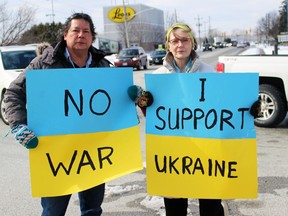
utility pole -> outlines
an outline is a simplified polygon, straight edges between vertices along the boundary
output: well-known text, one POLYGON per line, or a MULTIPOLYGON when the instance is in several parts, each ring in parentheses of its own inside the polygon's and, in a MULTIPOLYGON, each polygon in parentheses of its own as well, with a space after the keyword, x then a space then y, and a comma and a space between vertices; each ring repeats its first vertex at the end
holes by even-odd
MULTIPOLYGON (((209 18, 208 23, 209 21, 208 30, 208 40, 210 40, 211 35, 211 28, 210 15, 209 18)), ((208 41, 210 42, 212 41, 208 41)))
POLYGON ((286 30, 288 33, 288 0, 286 0, 286 30))
MULTIPOLYGON (((177 13, 176 8, 174 13, 175 15, 175 22, 178 22, 177 15, 177 13)), ((288 1, 288 0, 287 0, 287 1, 288 1)))
POLYGON ((124 0, 123 1, 124 15, 124 24, 125 32, 126 46, 128 48, 130 47, 129 40, 128 32, 127 25, 127 15, 126 8, 124 0))
POLYGON ((53 0, 51 0, 52 7, 52 11, 51 12, 53 13, 49 14, 46 14, 46 16, 50 16, 51 19, 49 19, 53 21, 51 22, 54 23, 54 15, 55 17, 54 8, 54 4, 53 0))
POLYGON ((201 32, 200 28, 202 25, 200 22, 200 18, 198 14, 196 26, 198 27, 198 39, 200 47, 201 50, 201 37, 200 32, 201 32))
POLYGON ((204 21, 204 37, 207 38, 206 25, 206 23, 208 22, 204 21))

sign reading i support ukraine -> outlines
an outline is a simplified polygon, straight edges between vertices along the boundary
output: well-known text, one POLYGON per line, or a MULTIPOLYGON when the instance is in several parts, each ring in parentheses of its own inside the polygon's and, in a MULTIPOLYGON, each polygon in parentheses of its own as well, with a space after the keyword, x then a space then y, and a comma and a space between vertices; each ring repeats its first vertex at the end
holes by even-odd
POLYGON ((40 141, 37 148, 30 150, 30 167, 32 191, 32 197, 58 196, 82 191, 116 178, 143 168, 141 151, 140 138, 137 115, 134 102, 128 97, 127 88, 133 84, 133 70, 129 68, 88 68, 86 69, 77 69, 33 70, 27 71, 27 99, 28 121, 29 126, 35 133, 40 141))
POLYGON ((251 106, 258 99, 258 73, 234 73, 228 74, 206 73, 175 73, 173 74, 145 74, 146 89, 152 93, 154 100, 152 106, 147 108, 146 125, 146 142, 147 188, 148 194, 168 197, 225 199, 236 198, 257 198, 257 163, 256 140, 253 117, 249 112, 251 106))

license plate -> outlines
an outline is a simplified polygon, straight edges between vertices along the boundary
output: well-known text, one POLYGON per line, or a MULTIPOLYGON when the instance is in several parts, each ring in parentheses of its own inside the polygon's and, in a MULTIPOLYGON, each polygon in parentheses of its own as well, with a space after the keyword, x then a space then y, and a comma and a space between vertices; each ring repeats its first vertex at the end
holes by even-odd
POLYGON ((121 65, 126 66, 127 66, 127 63, 124 63, 121 65))

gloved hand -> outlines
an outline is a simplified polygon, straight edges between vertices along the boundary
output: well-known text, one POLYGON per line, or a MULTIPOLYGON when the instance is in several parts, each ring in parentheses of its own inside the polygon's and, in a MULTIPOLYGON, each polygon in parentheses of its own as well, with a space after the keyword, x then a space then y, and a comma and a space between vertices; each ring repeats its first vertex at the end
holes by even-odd
POLYGON ((153 97, 151 93, 148 91, 144 91, 140 86, 134 85, 132 86, 130 86, 127 91, 130 98, 133 101, 139 106, 144 116, 146 116, 146 108, 152 105, 153 101, 153 97))
POLYGON ((11 133, 15 135, 16 140, 22 145, 28 149, 31 149, 37 147, 38 143, 38 139, 35 135, 33 131, 30 130, 27 126, 28 125, 21 124, 19 125, 17 125, 11 128, 11 133))
POLYGON ((153 102, 153 98, 152 94, 148 91, 144 91, 140 86, 135 85, 128 87, 128 94, 131 100, 135 102, 140 108, 145 108, 151 106, 153 102))
POLYGON ((250 109, 250 114, 255 118, 253 119, 263 117, 263 113, 261 111, 261 100, 256 100, 258 101, 254 102, 250 109))

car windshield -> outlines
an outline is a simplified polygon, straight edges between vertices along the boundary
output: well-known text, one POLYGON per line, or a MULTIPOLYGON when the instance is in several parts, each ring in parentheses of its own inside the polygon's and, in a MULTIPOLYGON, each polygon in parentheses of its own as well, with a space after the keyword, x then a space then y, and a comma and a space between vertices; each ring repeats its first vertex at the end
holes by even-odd
POLYGON ((3 65, 5 70, 18 69, 22 69, 26 68, 29 64, 36 56, 36 52, 32 50, 27 50, 23 51, 16 51, 2 52, 1 55, 2 53, 3 65))
POLYGON ((122 50, 119 55, 122 56, 132 56, 139 55, 139 53, 137 49, 129 49, 125 50, 122 50))

